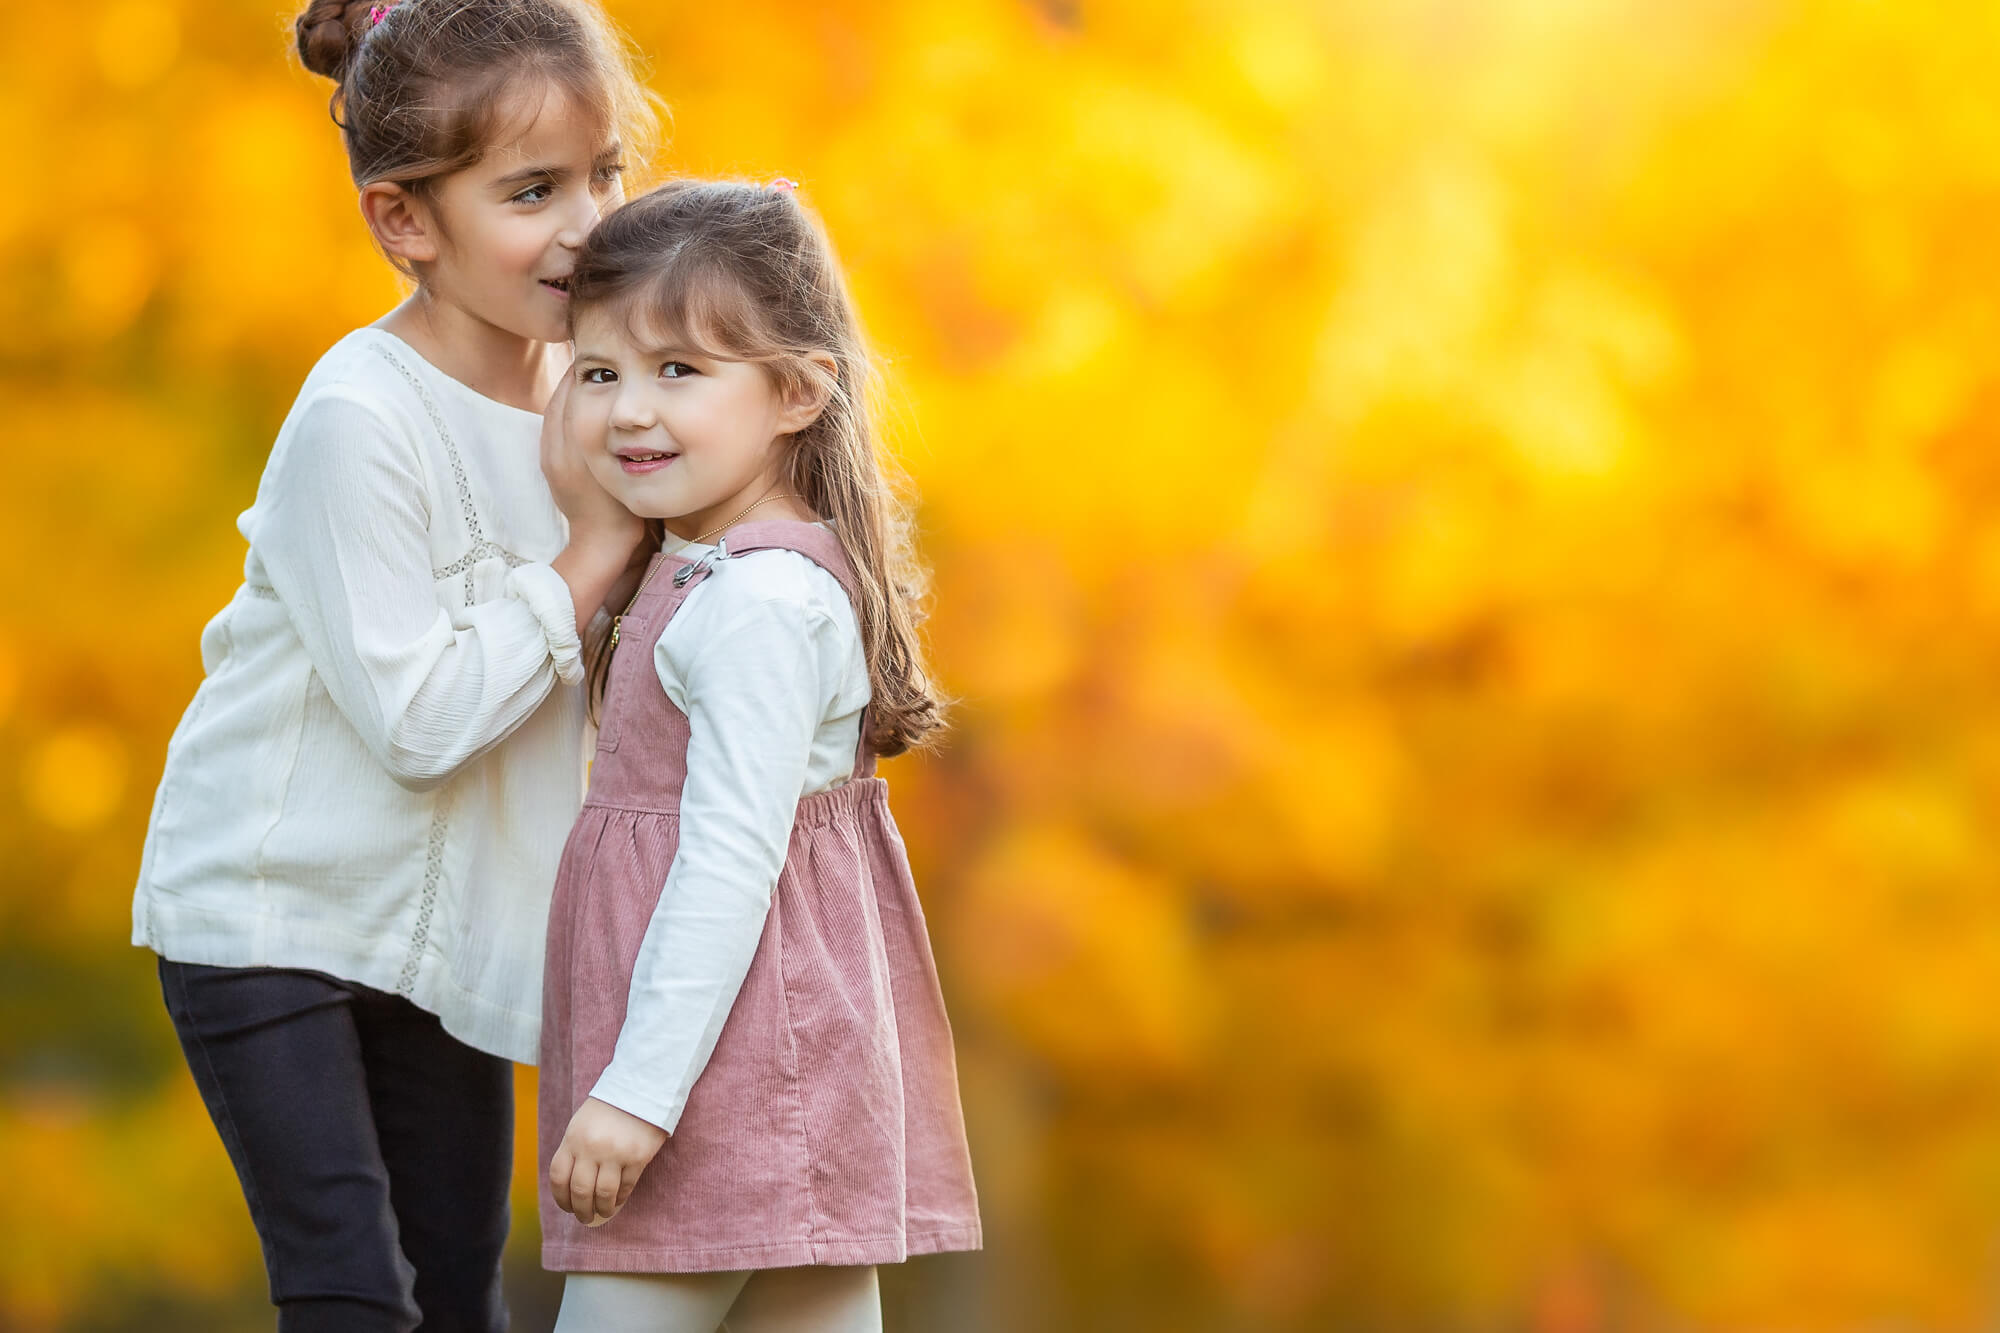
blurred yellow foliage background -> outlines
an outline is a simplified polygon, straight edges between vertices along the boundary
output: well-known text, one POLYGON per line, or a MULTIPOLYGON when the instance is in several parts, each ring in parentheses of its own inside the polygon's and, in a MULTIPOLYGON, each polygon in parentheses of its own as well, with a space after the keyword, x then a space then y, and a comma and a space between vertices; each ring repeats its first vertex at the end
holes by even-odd
MULTIPOLYGON (((2000 531, 1985 510, 2000 493, 2000 263, 2000 8, 1919 0, 1155 0, 744 0, 702 7, 615 3, 675 115, 661 170, 793 175, 830 224, 891 374, 893 442, 921 488, 941 674, 965 700, 947 752, 890 766, 956 1023, 990 1249, 892 1276, 891 1326, 940 1329, 1977 1330, 2000 1318, 2000 900, 1984 828, 2000 797, 2000 531)), ((0 512, 0 1326, 24 1329, 267 1328, 254 1234, 163 1018, 148 957, 126 946, 129 888, 164 740, 198 680, 197 630, 232 592, 243 552, 233 525, 298 381, 327 344, 396 301, 400 287, 365 241, 321 84, 298 69, 270 0, 83 0, 11 8, 0 41, 0 411, 8 444, 0 512)), ((520 1327, 535 1328, 534 1159, 524 1142, 516 1203, 520 1327)))

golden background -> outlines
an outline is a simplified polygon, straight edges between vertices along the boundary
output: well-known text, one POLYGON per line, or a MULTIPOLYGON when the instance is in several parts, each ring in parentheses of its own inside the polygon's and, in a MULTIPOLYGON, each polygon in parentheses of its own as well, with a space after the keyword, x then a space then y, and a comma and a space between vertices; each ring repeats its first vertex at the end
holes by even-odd
MULTIPOLYGON (((890 765, 954 1016, 989 1249, 889 1275, 892 1329, 1519 1332, 1991 1329, 2000 1315, 2000 920, 1988 824, 2000 793, 2000 533, 1985 507, 1999 492, 2000 12, 1988 5, 1822 0, 1321 0, 614 4, 675 114, 661 169, 794 176, 830 225, 896 389, 890 435, 921 488, 941 674, 965 701, 945 754, 890 765)), ((198 681, 197 633, 238 580, 244 509, 276 426, 309 364, 400 294, 361 228, 321 82, 299 71, 271 0, 89 0, 12 6, 0 23, 0 583, 0 1328, 268 1329, 255 1235, 162 1012, 149 957, 127 945, 130 884, 166 737, 198 681)), ((516 1204, 516 1327, 545 1328, 551 1289, 534 1265, 534 1152, 523 1142, 516 1204)))

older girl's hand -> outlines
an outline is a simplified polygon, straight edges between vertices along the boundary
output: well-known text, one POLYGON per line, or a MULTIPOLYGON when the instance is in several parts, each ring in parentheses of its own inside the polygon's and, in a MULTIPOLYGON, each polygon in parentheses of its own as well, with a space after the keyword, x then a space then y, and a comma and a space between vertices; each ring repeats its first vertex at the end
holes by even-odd
POLYGON ((555 1204, 588 1226, 600 1226, 625 1205, 642 1172, 668 1138, 665 1130, 593 1098, 586 1100, 573 1117, 549 1167, 549 1185, 555 1204))
POLYGON ((583 451, 568 433, 568 399, 575 376, 565 371, 545 408, 540 437, 540 464, 557 505, 570 523, 570 545, 587 544, 595 548, 627 555, 644 535, 644 520, 630 512, 597 481, 588 468, 583 451))
POLYGON ((644 521, 628 510, 597 482, 567 428, 569 392, 574 377, 566 370, 545 409, 540 437, 540 464, 556 503, 569 522, 569 544, 550 564, 568 586, 575 610, 578 630, 582 635, 624 572, 637 558, 647 535, 644 521))

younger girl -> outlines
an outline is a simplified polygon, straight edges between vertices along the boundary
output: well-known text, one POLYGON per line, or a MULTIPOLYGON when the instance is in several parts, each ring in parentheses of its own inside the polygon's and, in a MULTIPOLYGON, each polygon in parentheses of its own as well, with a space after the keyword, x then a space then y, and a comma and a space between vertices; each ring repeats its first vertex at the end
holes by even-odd
POLYGON ((549 883, 581 793, 584 723, 579 634, 643 536, 639 522, 557 452, 543 480, 540 409, 567 365, 567 281, 585 233, 618 197, 617 166, 645 105, 605 19, 584 0, 312 0, 295 25, 305 65, 335 81, 335 112, 373 238, 418 287, 397 310, 339 340, 308 375, 239 526, 248 544, 243 584, 202 635, 203 682, 168 748, 134 900, 134 941, 157 952, 166 1003, 194 1077, 242 1183, 284 1330, 499 1330, 506 1325, 500 1285, 512 1140, 512 1061, 535 1058, 549 883))
POLYGON ((565 394, 568 435, 612 495, 658 524, 665 542, 612 633, 601 728, 586 805, 564 851, 549 923, 539 1125, 551 1176, 543 1211, 544 1265, 568 1273, 559 1333, 665 1332, 791 1328, 833 1332, 881 1327, 874 1265, 981 1243, 949 1034, 919 902, 875 759, 925 743, 943 724, 918 646, 904 518, 883 481, 862 396, 869 362, 827 239, 788 188, 685 181, 648 194, 609 217, 588 239, 571 281, 576 360, 565 394))

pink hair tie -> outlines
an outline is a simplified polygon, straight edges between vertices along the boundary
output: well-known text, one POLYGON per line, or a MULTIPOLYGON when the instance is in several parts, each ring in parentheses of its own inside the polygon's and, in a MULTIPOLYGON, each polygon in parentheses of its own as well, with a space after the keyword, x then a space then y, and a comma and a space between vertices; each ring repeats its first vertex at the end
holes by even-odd
POLYGON ((767 189, 783 193, 792 193, 798 189, 798 182, 784 177, 776 177, 767 185, 767 189))
POLYGON ((369 12, 370 24, 371 28, 379 24, 385 18, 389 7, 381 5, 375 5, 369 12))

